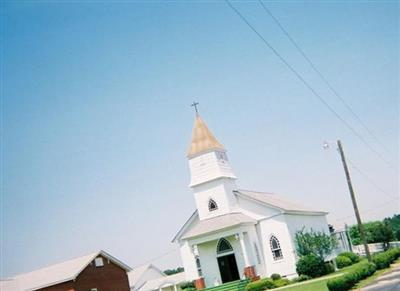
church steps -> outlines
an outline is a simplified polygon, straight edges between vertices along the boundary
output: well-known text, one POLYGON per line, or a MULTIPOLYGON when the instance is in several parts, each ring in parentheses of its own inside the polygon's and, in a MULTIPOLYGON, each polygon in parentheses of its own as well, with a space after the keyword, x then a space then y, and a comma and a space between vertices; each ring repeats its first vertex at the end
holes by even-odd
POLYGON ((249 282, 248 278, 244 280, 239 280, 226 283, 216 286, 203 289, 201 290, 204 291, 242 291, 246 288, 245 287, 249 282))

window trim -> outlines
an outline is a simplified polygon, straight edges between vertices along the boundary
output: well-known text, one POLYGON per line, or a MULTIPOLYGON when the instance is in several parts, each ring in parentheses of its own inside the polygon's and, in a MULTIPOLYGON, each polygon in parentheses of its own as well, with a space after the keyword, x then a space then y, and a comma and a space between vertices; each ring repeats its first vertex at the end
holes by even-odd
POLYGON ((271 235, 269 241, 270 247, 273 257, 274 261, 278 261, 284 259, 283 252, 282 253, 282 248, 278 239, 275 235, 271 235), (273 242, 274 240, 277 245, 277 248, 273 247, 273 242), (277 252, 281 255, 280 256, 276 256, 276 252, 277 252))
POLYGON ((216 251, 217 255, 224 255, 235 252, 234 251, 232 245, 226 238, 222 238, 218 240, 216 251), (224 241, 229 247, 229 249, 222 250, 219 250, 221 245, 224 241))
POLYGON ((210 198, 208 202, 208 208, 209 212, 215 211, 218 210, 218 205, 214 199, 210 198))
POLYGON ((94 264, 96 268, 103 267, 104 267, 104 261, 103 257, 99 256, 100 257, 96 257, 94 260, 94 264))

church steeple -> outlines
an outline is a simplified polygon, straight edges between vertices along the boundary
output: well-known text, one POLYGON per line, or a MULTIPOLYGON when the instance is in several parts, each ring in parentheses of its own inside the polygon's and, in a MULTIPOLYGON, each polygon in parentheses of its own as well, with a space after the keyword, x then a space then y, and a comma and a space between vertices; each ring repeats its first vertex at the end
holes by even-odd
POLYGON ((222 144, 218 141, 208 128, 204 121, 201 119, 200 115, 196 112, 194 124, 192 132, 192 137, 190 146, 187 154, 188 158, 190 158, 200 154, 214 150, 226 151, 222 144))
POLYGON ((235 182, 236 178, 230 166, 224 146, 218 141, 201 118, 196 109, 196 115, 193 128, 191 141, 187 156, 189 161, 189 165, 191 177, 190 186, 194 192, 196 202, 199 213, 200 219, 204 219, 209 217, 231 212, 236 206, 236 201, 232 191, 236 189, 235 182))

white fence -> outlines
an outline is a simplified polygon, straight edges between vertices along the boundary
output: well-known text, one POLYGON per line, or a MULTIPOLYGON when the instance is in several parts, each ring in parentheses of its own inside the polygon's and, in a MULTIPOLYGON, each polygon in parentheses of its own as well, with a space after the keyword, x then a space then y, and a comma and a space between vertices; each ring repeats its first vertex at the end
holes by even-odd
MULTIPOLYGON (((374 243, 372 244, 368 244, 369 249, 371 254, 372 254, 383 251, 384 250, 384 246, 383 243, 374 243)), ((352 245, 353 251, 353 252, 359 254, 357 255, 361 255, 365 256, 365 252, 364 247, 363 245, 354 245, 353 247, 352 245)), ((390 242, 390 247, 400 247, 400 241, 396 241, 394 242, 390 242)))

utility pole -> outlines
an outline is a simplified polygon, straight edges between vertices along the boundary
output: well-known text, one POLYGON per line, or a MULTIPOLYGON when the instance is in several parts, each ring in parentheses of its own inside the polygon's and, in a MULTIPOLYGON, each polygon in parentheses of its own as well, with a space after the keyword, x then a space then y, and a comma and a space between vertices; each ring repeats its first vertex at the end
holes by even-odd
POLYGON ((367 242, 366 242, 364 229, 359 212, 351 180, 350 175, 345 158, 345 157, 341 142, 342 141, 338 140, 337 143, 339 151, 343 165, 346 177, 349 190, 354 210, 357 221, 359 233, 360 233, 360 237, 364 246, 365 251, 368 261, 371 262, 371 257, 367 242))

